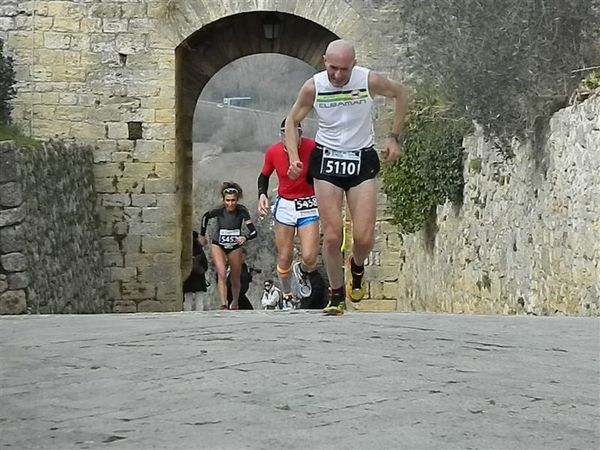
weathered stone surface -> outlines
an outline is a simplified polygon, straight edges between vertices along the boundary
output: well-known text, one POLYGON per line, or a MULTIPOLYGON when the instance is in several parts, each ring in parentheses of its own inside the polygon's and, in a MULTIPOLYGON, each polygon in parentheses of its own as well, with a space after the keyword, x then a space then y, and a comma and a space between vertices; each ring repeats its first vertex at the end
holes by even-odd
POLYGON ((0 255, 0 262, 3 269, 8 272, 17 272, 22 271, 28 269, 28 265, 26 256, 22 253, 17 252, 9 253, 8 254, 0 255))
POLYGON ((13 182, 17 180, 17 169, 14 150, 11 146, 7 145, 0 145, 0 183, 13 182))
POLYGON ((0 184, 0 206, 5 207, 17 207, 22 203, 23 199, 21 189, 19 184, 14 182, 8 182, 10 183, 0 184))
POLYGON ((61 449, 89 447, 116 450, 151 449, 372 449, 533 449, 538 450, 597 449, 599 444, 600 400, 598 396, 598 320, 589 318, 460 316, 447 314, 349 313, 337 320, 304 311, 211 312, 160 313, 0 318, 0 341, 2 345, 2 444, 8 449, 61 449), (269 384, 264 380, 286 380, 269 384))
POLYGON ((0 227, 0 248, 1 252, 5 253, 18 252, 24 250, 25 242, 25 235, 24 237, 25 226, 22 224, 18 224, 20 225, 0 227))
POLYGON ((596 263, 600 258, 600 175, 600 153, 590 150, 600 148, 600 134, 594 131, 594 121, 587 118, 600 116, 600 97, 595 97, 582 104, 561 110, 551 120, 547 143, 543 151, 544 170, 540 168, 527 143, 514 147, 514 160, 503 160, 486 143, 480 133, 464 141, 469 161, 477 161, 478 171, 469 170, 472 164, 465 165, 465 200, 457 217, 450 204, 439 207, 437 213, 439 230, 436 236, 433 254, 422 252, 422 238, 417 235, 404 237, 405 261, 400 264, 400 309, 435 310, 487 313, 508 313, 596 315, 600 313, 600 268, 596 263))
POLYGON ((28 272, 17 272, 15 273, 10 273, 7 278, 8 282, 8 289, 15 290, 24 289, 28 287, 30 283, 30 277, 28 272))
POLYGON ((7 314, 11 315, 18 314, 24 314, 27 310, 26 296, 25 291, 21 290, 16 291, 10 290, 0 294, 0 314, 7 314))
POLYGON ((162 302, 154 300, 144 300, 137 305, 138 311, 139 312, 160 312, 165 310, 165 307, 162 302))
POLYGON ((118 313, 133 313, 137 312, 137 306, 135 302, 133 301, 126 301, 118 300, 117 298, 117 300, 113 302, 112 309, 113 312, 118 313))
POLYGON ((26 213, 25 209, 22 205, 15 208, 5 209, 0 211, 0 227, 5 227, 18 224, 24 219, 26 213))
POLYGON ((8 279, 7 275, 3 274, 0 274, 0 293, 2 293, 8 290, 8 279))
MULTIPOLYGON (((0 220, 0 263, 5 274, 3 281, 6 285, 6 294, 23 292, 27 289, 27 308, 35 312, 66 313, 104 312, 105 308, 99 239, 97 235, 96 203, 91 166, 93 161, 88 147, 66 146, 53 140, 42 147, 21 148, 8 144, 0 144, 1 151, 12 153, 18 169, 16 180, 4 184, 3 193, 11 193, 22 197, 22 203, 16 208, 6 209, 0 212, 4 220, 0 220)), ((70 97, 63 97, 68 104, 70 97)))

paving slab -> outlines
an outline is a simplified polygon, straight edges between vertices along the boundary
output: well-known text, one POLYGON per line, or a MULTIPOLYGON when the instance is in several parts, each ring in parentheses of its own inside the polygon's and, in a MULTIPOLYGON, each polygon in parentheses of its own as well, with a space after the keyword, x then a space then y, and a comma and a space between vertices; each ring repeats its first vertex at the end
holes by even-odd
POLYGON ((598 449, 600 445, 600 318, 383 313, 349 313, 341 317, 325 317, 313 311, 216 311, 144 314, 0 316, 0 447, 18 449, 480 449, 598 449))

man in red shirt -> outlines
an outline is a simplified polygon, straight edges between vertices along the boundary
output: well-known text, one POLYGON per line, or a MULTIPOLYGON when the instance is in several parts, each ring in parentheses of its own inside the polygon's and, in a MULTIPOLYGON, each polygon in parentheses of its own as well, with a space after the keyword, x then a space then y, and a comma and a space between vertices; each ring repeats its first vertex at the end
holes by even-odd
MULTIPOLYGON (((288 177, 289 161, 287 151, 282 140, 267 148, 262 169, 258 179, 258 213, 264 218, 270 210, 268 192, 269 177, 275 171, 278 178, 278 193, 272 208, 272 214, 275 224, 274 228, 275 240, 278 255, 277 271, 281 286, 284 300, 296 302, 300 299, 293 299, 291 272, 297 277, 301 297, 309 297, 311 293, 310 274, 316 267, 319 244, 319 215, 313 186, 307 180, 308 160, 315 146, 314 140, 302 137, 302 129, 300 123, 297 128, 298 138, 298 156, 304 167, 298 177, 292 180, 288 177), (301 248, 301 260, 292 265, 294 250, 294 238, 297 231, 301 248)), ((281 125, 281 136, 283 140, 285 124, 285 118, 281 125)))

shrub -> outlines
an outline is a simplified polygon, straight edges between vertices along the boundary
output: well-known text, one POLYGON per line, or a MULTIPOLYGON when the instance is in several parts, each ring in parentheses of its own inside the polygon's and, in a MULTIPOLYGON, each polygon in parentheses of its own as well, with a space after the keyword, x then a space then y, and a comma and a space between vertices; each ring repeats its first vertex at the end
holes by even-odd
POLYGON ((404 0, 402 10, 407 28, 415 31, 409 53, 416 79, 435 81, 453 101, 456 112, 481 124, 488 133, 506 142, 512 137, 525 137, 536 126, 566 104, 571 93, 586 74, 576 69, 596 64, 600 10, 600 0, 505 0, 496 2, 476 0, 436 0, 428 2, 417 0, 404 0))
POLYGON ((382 178, 384 190, 388 197, 388 207, 393 216, 393 222, 400 225, 402 232, 411 233, 422 229, 431 217, 437 206, 443 204, 448 200, 461 205, 464 182, 463 175, 463 154, 462 139, 469 129, 469 124, 464 119, 453 116, 451 109, 437 90, 429 88, 420 88, 410 101, 409 110, 404 129, 405 140, 402 146, 402 156, 398 161, 382 170, 382 178))
POLYGON ((16 93, 14 86, 15 82, 15 73, 13 67, 13 59, 3 55, 3 42, 0 38, 0 124, 11 124, 11 114, 12 108, 11 101, 14 97, 16 93))

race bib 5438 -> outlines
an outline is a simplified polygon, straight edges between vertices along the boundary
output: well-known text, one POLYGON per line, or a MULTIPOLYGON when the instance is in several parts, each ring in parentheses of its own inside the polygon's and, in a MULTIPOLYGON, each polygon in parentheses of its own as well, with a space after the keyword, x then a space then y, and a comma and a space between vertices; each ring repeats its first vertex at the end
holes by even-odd
POLYGON ((317 207, 316 197, 314 196, 309 196, 311 197, 306 197, 302 198, 294 199, 295 206, 295 210, 298 211, 304 211, 314 209, 317 207))

